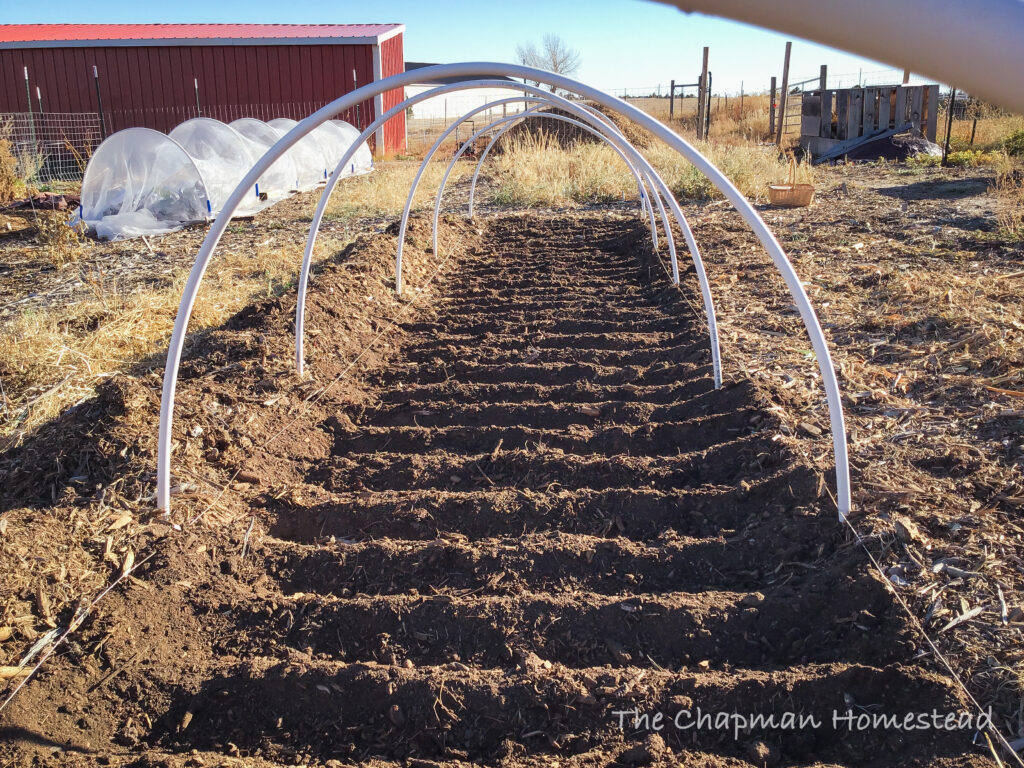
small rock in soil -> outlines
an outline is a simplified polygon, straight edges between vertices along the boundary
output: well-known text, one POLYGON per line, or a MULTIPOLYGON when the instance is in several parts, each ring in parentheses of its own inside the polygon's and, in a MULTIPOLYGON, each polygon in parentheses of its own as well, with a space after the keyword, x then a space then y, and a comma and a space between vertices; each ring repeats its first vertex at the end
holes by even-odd
POLYGON ((620 755, 621 762, 631 765, 646 765, 659 760, 666 756, 668 749, 662 737, 655 733, 646 735, 642 743, 629 748, 620 755))
POLYGON ((752 762, 759 766, 771 766, 777 764, 780 758, 778 750, 773 746, 763 741, 759 740, 750 744, 747 749, 748 755, 752 762))

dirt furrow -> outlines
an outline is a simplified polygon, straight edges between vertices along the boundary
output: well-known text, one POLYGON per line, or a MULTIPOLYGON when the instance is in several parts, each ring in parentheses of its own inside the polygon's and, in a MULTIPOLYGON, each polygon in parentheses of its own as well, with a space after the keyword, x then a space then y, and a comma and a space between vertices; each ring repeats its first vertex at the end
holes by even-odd
MULTIPOLYGON (((746 381, 730 381, 716 391, 692 274, 686 274, 682 293, 669 286, 635 218, 502 216, 480 223, 479 243, 458 253, 438 288, 435 303, 404 318, 393 355, 366 365, 360 388, 327 398, 288 443, 242 447, 214 422, 180 435, 179 452, 219 468, 231 451, 248 470, 230 490, 250 494, 242 531, 175 537, 142 583, 109 598, 109 618, 128 612, 135 624, 108 623, 112 646, 136 652, 104 681, 114 715, 94 725, 87 694, 68 702, 57 718, 142 756, 139 766, 203 764, 208 752, 263 764, 431 766, 458 761, 509 768, 677 763, 710 766, 981 766, 969 732, 844 728, 835 714, 964 712, 964 703, 951 681, 920 665, 920 640, 837 523, 821 471, 780 436, 773 399, 746 381), (631 710, 669 718, 699 711, 779 718, 788 713, 812 718, 803 728, 671 728, 655 733, 621 714, 631 710), (176 665, 151 663, 146 649, 156 643, 176 665)), ((245 398, 221 391, 190 405, 189 416, 219 418, 228 412, 273 429, 294 411, 269 375, 245 398)), ((343 365, 319 353, 347 312, 321 291, 310 358, 319 376, 343 365)), ((82 691, 93 678, 88 659, 68 676, 82 691)))

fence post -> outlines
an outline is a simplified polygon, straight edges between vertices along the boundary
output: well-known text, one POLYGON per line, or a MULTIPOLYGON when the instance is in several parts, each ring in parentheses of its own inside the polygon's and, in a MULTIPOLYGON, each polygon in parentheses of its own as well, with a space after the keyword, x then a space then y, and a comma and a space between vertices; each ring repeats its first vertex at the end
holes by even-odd
POLYGON ((29 79, 29 74, 28 67, 24 66, 24 76, 25 86, 28 108, 28 118, 32 148, 32 153, 35 154, 38 148, 37 144, 30 90, 29 79))
POLYGON ((770 94, 769 117, 769 134, 773 137, 775 133, 776 115, 776 88, 777 84, 776 77, 772 76, 770 83, 770 94))
POLYGON ((670 85, 670 106, 669 115, 670 121, 674 116, 674 103, 675 85, 675 81, 673 78, 670 85))
POLYGON ((105 120, 101 95, 100 85, 98 77, 98 69, 96 65, 93 65, 93 71, 95 88, 97 103, 100 125, 101 140, 106 140, 106 133, 105 120))
POLYGON ((707 81, 708 69, 709 48, 704 46, 702 69, 698 85, 697 139, 705 138, 704 131, 706 107, 705 103, 708 97, 708 85, 707 81))
POLYGON ((744 102, 744 83, 745 82, 741 81, 740 98, 740 103, 739 114, 741 121, 743 116, 744 102))
MULTIPOLYGON (((361 131, 364 129, 361 123, 360 104, 355 104, 355 113, 356 127, 361 131)), ((352 71, 353 79, 353 90, 358 89, 357 75, 357 71, 354 67, 352 71)), ((446 108, 447 106, 447 102, 445 102, 446 108)))
POLYGON ((708 71, 706 80, 707 104, 704 115, 705 119, 704 134, 705 141, 709 138, 712 89, 712 75, 711 71, 708 71))
POLYGON ((822 93, 826 90, 827 84, 827 65, 820 65, 819 84, 819 89, 822 93))
POLYGON ((953 112, 955 104, 956 92, 955 87, 951 87, 947 111, 947 117, 946 132, 941 164, 944 167, 948 166, 948 156, 950 148, 951 131, 953 120, 953 112))
POLYGON ((780 97, 779 116, 776 128, 776 144, 781 147, 782 136, 784 132, 784 127, 786 119, 786 110, 788 98, 787 92, 788 88, 788 79, 792 41, 787 41, 785 49, 784 63, 780 97))

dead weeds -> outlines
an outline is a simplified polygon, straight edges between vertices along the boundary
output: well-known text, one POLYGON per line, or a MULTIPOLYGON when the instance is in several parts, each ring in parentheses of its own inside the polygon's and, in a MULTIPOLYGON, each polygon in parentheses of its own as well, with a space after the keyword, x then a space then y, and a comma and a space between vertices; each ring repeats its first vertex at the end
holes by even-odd
MULTIPOLYGON (((894 169, 860 167, 827 171, 817 205, 799 212, 764 211, 802 278, 828 336, 843 387, 855 497, 854 522, 902 595, 985 707, 991 704, 1004 731, 1018 738, 1024 734, 1024 536, 1024 476, 1021 471, 1024 460, 1024 318, 1020 241, 996 230, 987 178, 978 172, 948 171, 909 185, 894 169)), ((719 312, 725 367, 761 382, 778 403, 782 440, 796 440, 830 482, 833 468, 823 391, 806 335, 784 284, 737 215, 718 206, 692 212, 698 242, 717 245, 704 250, 719 312)))

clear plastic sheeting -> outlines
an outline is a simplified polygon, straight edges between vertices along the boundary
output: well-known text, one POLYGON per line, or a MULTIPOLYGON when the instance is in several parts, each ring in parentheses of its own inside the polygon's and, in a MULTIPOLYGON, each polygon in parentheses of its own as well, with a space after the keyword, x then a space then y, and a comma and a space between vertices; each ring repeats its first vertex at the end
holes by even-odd
MULTIPOLYGON (((298 141, 291 149, 296 167, 296 172, 295 188, 301 191, 313 189, 326 178, 327 166, 326 154, 315 132, 311 132, 298 141)), ((297 125, 297 121, 287 118, 278 118, 268 122, 269 125, 285 133, 297 125)))
MULTIPOLYGON (((283 117, 267 123, 251 118, 242 118, 229 125, 213 119, 200 117, 183 122, 166 135, 146 128, 130 128, 112 135, 96 150, 88 165, 82 187, 82 205, 76 214, 100 239, 122 239, 171 232, 189 223, 204 221, 216 215, 251 169, 297 122, 283 117)), ((250 216, 295 192, 315 189, 337 165, 360 134, 343 120, 322 124, 276 158, 247 193, 232 216, 250 216)), ((342 176, 354 175, 372 170, 372 156, 364 140, 342 176)))
MULTIPOLYGON (((213 214, 217 214, 230 194, 262 153, 257 146, 234 129, 222 122, 210 118, 198 117, 181 123, 170 132, 169 137, 179 143, 195 162, 205 180, 213 214)), ((267 205, 260 197, 254 186, 251 194, 247 195, 236 215, 253 215, 267 205)))
MULTIPOLYGON (((373 166, 372 154, 367 143, 363 141, 350 161, 349 166, 345 171, 345 175, 357 175, 370 172, 373 166)), ((359 139, 360 132, 356 127, 347 122, 340 120, 333 120, 328 123, 338 128, 346 137, 347 141, 346 148, 359 139)))
POLYGON ((328 120, 314 131, 325 155, 327 173, 328 177, 344 154, 352 142, 340 128, 328 120))
MULTIPOLYGON (((289 151, 276 161, 260 179, 257 185, 260 195, 266 195, 268 200, 272 203, 289 196, 294 189, 297 175, 293 153, 289 151)), ((241 118, 228 124, 258 147, 257 157, 261 156, 284 135, 280 130, 254 118, 241 118)))
POLYGON ((115 240, 173 231, 189 223, 206 220, 210 211, 207 187, 200 169, 182 146, 165 134, 147 128, 129 128, 111 135, 97 149, 90 160, 83 179, 79 217, 100 239, 115 240))

